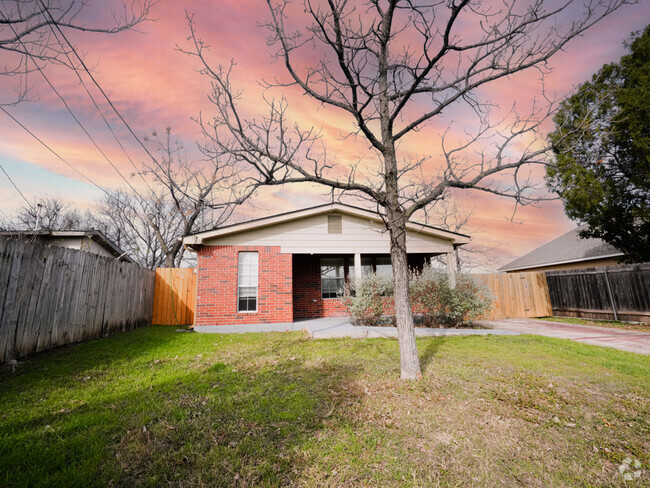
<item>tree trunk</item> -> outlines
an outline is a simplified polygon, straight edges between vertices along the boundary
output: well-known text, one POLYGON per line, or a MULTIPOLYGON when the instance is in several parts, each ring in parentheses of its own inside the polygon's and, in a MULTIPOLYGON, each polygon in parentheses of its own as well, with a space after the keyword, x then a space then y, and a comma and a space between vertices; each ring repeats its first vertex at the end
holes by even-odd
POLYGON ((405 220, 403 216, 394 218, 389 211, 388 216, 391 245, 391 259, 394 276, 394 302, 400 354, 401 370, 401 380, 415 380, 421 378, 421 370, 415 335, 413 317, 409 293, 409 273, 406 246, 406 235, 405 220))

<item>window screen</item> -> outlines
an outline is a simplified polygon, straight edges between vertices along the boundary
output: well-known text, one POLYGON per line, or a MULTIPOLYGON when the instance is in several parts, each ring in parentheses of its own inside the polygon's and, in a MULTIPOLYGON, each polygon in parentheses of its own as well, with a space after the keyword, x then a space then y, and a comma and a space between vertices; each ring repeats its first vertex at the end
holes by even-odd
POLYGON ((321 258, 321 278, 322 298, 336 298, 343 295, 344 285, 344 258, 321 258))
POLYGON ((238 266, 238 311, 242 312, 251 311, 257 311, 258 279, 258 252, 240 252, 238 266))

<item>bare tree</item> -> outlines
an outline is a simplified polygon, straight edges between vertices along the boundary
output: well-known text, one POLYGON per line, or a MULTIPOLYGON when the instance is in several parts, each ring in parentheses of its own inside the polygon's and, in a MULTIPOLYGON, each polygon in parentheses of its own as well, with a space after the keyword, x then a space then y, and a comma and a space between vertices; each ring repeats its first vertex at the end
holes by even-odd
POLYGON ((227 155, 213 159, 209 157, 202 161, 189 161, 185 158, 182 145, 171 137, 171 128, 167 127, 162 136, 156 131, 144 139, 157 149, 161 156, 151 163, 143 165, 141 176, 152 180, 152 184, 147 183, 147 190, 137 194, 130 190, 121 190, 110 192, 95 212, 95 224, 142 265, 153 269, 157 267, 179 267, 183 263, 184 251, 180 238, 185 235, 222 225, 231 215, 236 206, 246 200, 247 194, 239 195, 235 192, 238 179, 233 165, 227 155))
POLYGON ((139 0, 119 2, 120 8, 112 13, 112 20, 109 25, 94 25, 85 21, 83 17, 92 6, 88 0, 1 0, 0 4, 0 51, 14 55, 0 69, 0 75, 18 78, 15 99, 9 103, 16 103, 30 98, 30 87, 27 79, 27 75, 49 63, 63 65, 75 70, 81 68, 81 59, 76 57, 71 46, 62 38, 65 32, 76 31, 113 34, 131 29, 148 19, 155 0, 139 0))
POLYGON ((248 167, 256 186, 304 182, 315 183, 368 199, 382 213, 390 238, 395 285, 395 306, 403 380, 421 377, 408 289, 408 274, 405 224, 415 213, 427 207, 453 188, 470 189, 513 198, 520 205, 536 198, 534 181, 525 165, 548 163, 548 147, 528 140, 541 138, 540 125, 554 110, 555 102, 545 98, 524 115, 514 112, 499 122, 490 119, 490 106, 480 100, 480 88, 525 70, 536 70, 543 75, 548 69, 548 60, 563 49, 568 42, 623 5, 634 0, 583 0, 482 2, 470 0, 421 1, 407 0, 304 0, 298 9, 286 0, 268 0, 270 45, 286 70, 287 80, 266 82, 267 88, 297 87, 317 103, 345 112, 355 126, 349 137, 364 137, 376 159, 376 166, 369 170, 358 164, 334 161, 317 127, 304 128, 288 119, 287 100, 265 97, 268 113, 248 117, 239 106, 241 92, 230 82, 234 63, 214 66, 207 58, 207 47, 197 35, 193 18, 189 16, 191 49, 184 51, 195 57, 212 84, 211 98, 216 110, 215 118, 202 126, 216 154, 228 153, 248 167), (452 141, 451 132, 441 135, 442 167, 432 169, 425 164, 428 158, 412 159, 399 147, 405 136, 419 130, 453 106, 465 105, 476 116, 476 130, 464 140, 452 141), (579 10, 580 18, 565 20, 579 10), (315 59, 311 66, 301 64, 315 59))
POLYGON ((106 194, 90 215, 92 227, 102 231, 133 259, 137 263, 146 268, 153 269, 166 265, 166 257, 160 245, 160 239, 168 243, 173 242, 180 231, 180 224, 178 215, 173 212, 163 195, 149 200, 145 200, 136 195, 132 191, 122 190, 115 190, 106 194), (155 225, 159 231, 154 230, 155 225))
MULTIPOLYGON (((434 225, 453 232, 475 236, 479 229, 470 222, 478 204, 461 205, 457 196, 448 196, 432 203, 430 208, 426 209, 426 220, 434 225)), ((494 269, 498 262, 498 257, 493 253, 502 243, 487 245, 472 242, 464 246, 455 248, 456 268, 458 272, 469 272, 477 270, 494 269)), ((448 265, 438 256, 433 259, 439 264, 444 266, 448 265)))
POLYGON ((87 221, 83 213, 78 210, 71 202, 59 196, 50 196, 38 200, 32 204, 26 204, 19 208, 16 215, 15 220, 10 226, 12 230, 23 230, 27 231, 40 230, 79 230, 86 226, 87 221))

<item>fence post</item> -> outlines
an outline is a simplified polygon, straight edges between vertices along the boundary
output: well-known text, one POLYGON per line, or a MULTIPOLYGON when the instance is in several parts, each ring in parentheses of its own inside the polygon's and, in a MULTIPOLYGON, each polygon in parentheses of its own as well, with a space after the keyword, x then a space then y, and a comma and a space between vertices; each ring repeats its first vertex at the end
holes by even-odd
POLYGON ((610 281, 608 275, 607 269, 605 267, 604 271, 605 279, 609 296, 613 312, 615 322, 616 321, 618 321, 618 317, 616 308, 613 295, 611 288, 610 281))

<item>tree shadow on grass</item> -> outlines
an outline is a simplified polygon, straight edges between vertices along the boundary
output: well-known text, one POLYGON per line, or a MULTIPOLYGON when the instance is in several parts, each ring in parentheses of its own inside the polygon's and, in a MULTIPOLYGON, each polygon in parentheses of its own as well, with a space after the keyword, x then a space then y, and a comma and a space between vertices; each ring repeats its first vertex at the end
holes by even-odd
POLYGON ((420 356, 421 368, 424 374, 427 370, 429 365, 432 360, 436 355, 442 345, 448 339, 444 336, 437 337, 431 337, 424 339, 420 339, 420 356))
POLYGON ((275 359, 272 354, 261 361, 259 354, 251 354, 252 362, 245 358, 238 364, 217 361, 218 357, 199 361, 184 369, 165 361, 153 365, 159 369, 158 379, 125 393, 113 394, 107 392, 68 412, 50 412, 25 420, 3 421, 0 433, 0 486, 20 486, 283 486, 296 481, 309 461, 301 446, 310 441, 327 425, 349 422, 337 406, 341 400, 341 388, 345 387, 345 401, 362 395, 349 385, 355 374, 353 365, 344 365, 326 360, 307 362, 298 358, 275 359))

